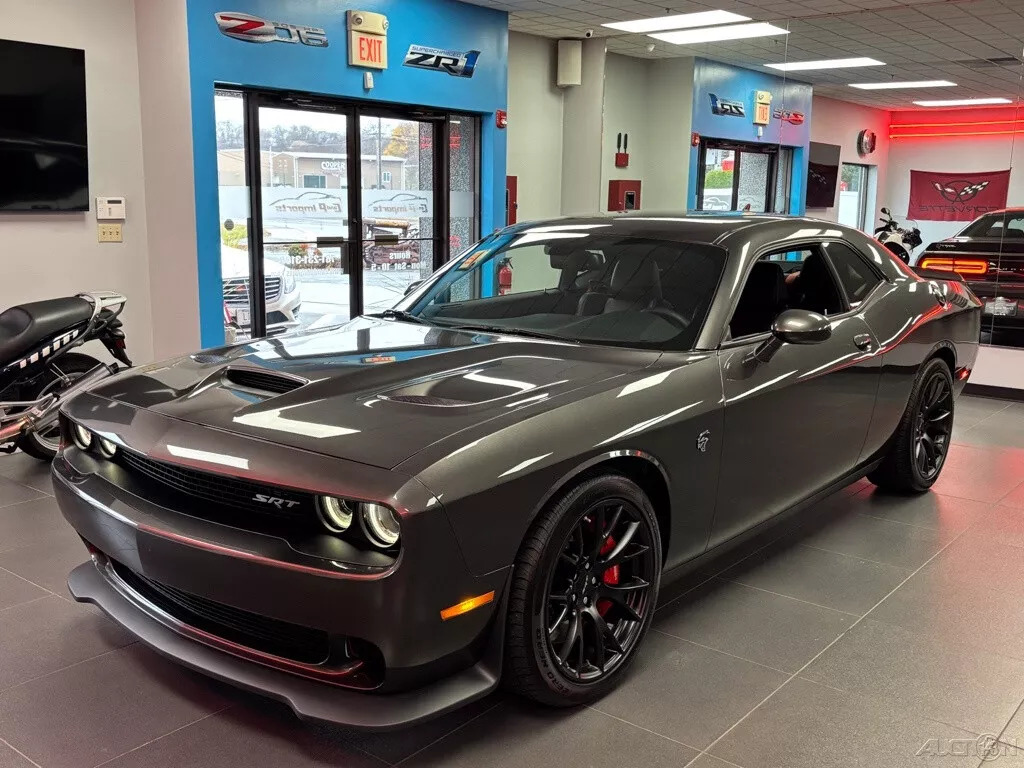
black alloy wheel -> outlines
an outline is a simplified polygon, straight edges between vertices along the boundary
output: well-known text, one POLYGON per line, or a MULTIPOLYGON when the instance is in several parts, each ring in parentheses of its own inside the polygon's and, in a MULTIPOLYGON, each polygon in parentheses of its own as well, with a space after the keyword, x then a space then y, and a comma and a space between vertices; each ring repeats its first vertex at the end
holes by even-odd
POLYGON ((933 371, 923 384, 915 420, 914 443, 914 462, 923 479, 927 481, 934 479, 941 469, 948 450, 953 421, 953 392, 947 376, 941 371, 933 371))
POLYGON ((558 558, 550 572, 546 591, 548 608, 547 639, 551 651, 565 676, 576 683, 589 684, 614 672, 635 646, 647 614, 654 609, 650 596, 655 567, 650 532, 642 522, 639 510, 625 499, 605 499, 594 504, 578 521, 564 541, 558 558))
POLYGON ((646 493, 632 480, 614 473, 586 478, 556 497, 538 516, 522 544, 516 560, 509 589, 504 680, 514 691, 552 707, 586 704, 603 696, 621 681, 640 648, 653 619, 658 597, 662 564, 662 541, 657 516, 646 493))

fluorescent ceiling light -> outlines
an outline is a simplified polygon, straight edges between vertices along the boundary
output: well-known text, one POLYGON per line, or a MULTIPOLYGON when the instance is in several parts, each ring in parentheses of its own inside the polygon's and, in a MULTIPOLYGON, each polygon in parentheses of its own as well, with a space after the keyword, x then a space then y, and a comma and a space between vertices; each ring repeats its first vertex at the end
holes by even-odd
POLYGON ((920 106, 931 107, 962 106, 1008 104, 1012 103, 1011 99, 1001 98, 974 98, 972 99, 927 100, 915 101, 913 103, 920 106))
POLYGON ((895 81, 872 83, 863 83, 849 84, 849 87, 866 90, 900 89, 911 88, 946 87, 956 86, 956 83, 945 80, 923 80, 921 81, 895 81))
POLYGON ((764 64, 765 67, 783 71, 792 71, 815 70, 872 66, 883 66, 884 62, 875 59, 864 57, 833 59, 798 62, 790 62, 770 64, 764 64))
POLYGON ((709 42, 742 39, 767 36, 789 34, 788 30, 763 22, 709 27, 651 34, 650 37, 667 42, 680 45, 697 44, 709 42))
POLYGON ((636 33, 645 33, 663 30, 673 30, 739 22, 751 21, 749 17, 722 10, 715 10, 620 22, 601 24, 605 27, 622 31, 636 33))

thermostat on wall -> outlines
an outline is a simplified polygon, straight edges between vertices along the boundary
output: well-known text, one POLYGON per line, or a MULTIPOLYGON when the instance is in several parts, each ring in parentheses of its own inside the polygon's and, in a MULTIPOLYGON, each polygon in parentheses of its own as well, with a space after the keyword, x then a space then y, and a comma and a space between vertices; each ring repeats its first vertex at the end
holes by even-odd
POLYGON ((97 220, 124 220, 126 217, 126 202, 124 197, 96 197, 96 216, 97 220))

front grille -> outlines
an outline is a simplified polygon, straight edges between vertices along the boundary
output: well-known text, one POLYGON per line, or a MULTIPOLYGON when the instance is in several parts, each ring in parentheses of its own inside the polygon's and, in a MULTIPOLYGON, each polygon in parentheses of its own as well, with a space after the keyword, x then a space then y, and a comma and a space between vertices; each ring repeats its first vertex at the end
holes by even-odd
POLYGON ((117 463, 137 481, 156 491, 158 496, 169 496, 175 507, 192 516, 233 525, 245 525, 256 517, 264 522, 289 523, 294 527, 316 525, 315 496, 307 492, 268 486, 240 479, 158 461, 128 450, 121 450, 116 457, 117 463))
POLYGON ((164 612, 187 625, 240 645, 278 657, 312 665, 324 664, 331 655, 330 639, 326 632, 249 612, 196 596, 157 582, 135 572, 114 560, 110 560, 111 566, 118 577, 142 597, 164 612))
MULTIPOLYGON (((223 280, 222 284, 223 300, 230 306, 249 306, 249 278, 243 278, 231 278, 223 280)), ((265 298, 268 303, 275 301, 280 297, 282 290, 282 279, 278 277, 266 277, 264 280, 265 298)))

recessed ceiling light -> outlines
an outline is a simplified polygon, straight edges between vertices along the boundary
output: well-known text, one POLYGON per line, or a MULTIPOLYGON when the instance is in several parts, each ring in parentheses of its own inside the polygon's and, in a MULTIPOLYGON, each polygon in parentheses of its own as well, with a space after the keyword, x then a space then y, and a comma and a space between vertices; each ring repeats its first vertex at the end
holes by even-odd
POLYGON ((636 33, 645 33, 663 30, 672 30, 738 22, 751 21, 749 17, 722 10, 713 10, 630 21, 601 24, 605 27, 622 31, 636 33))
POLYGON ((709 27, 651 34, 650 37, 667 42, 680 45, 696 44, 710 42, 789 34, 788 30, 763 22, 709 27))
POLYGON ((923 80, 921 81, 895 81, 872 83, 864 83, 850 84, 849 87, 866 90, 900 89, 911 88, 946 87, 955 86, 956 83, 945 80, 923 80))
POLYGON ((814 70, 884 65, 884 62, 865 57, 833 59, 799 62, 790 62, 770 64, 765 64, 766 67, 783 71, 791 71, 814 70))
POLYGON ((1001 98, 970 98, 968 99, 930 100, 913 101, 913 103, 920 106, 931 107, 962 106, 1008 104, 1012 103, 1011 99, 1001 98))

